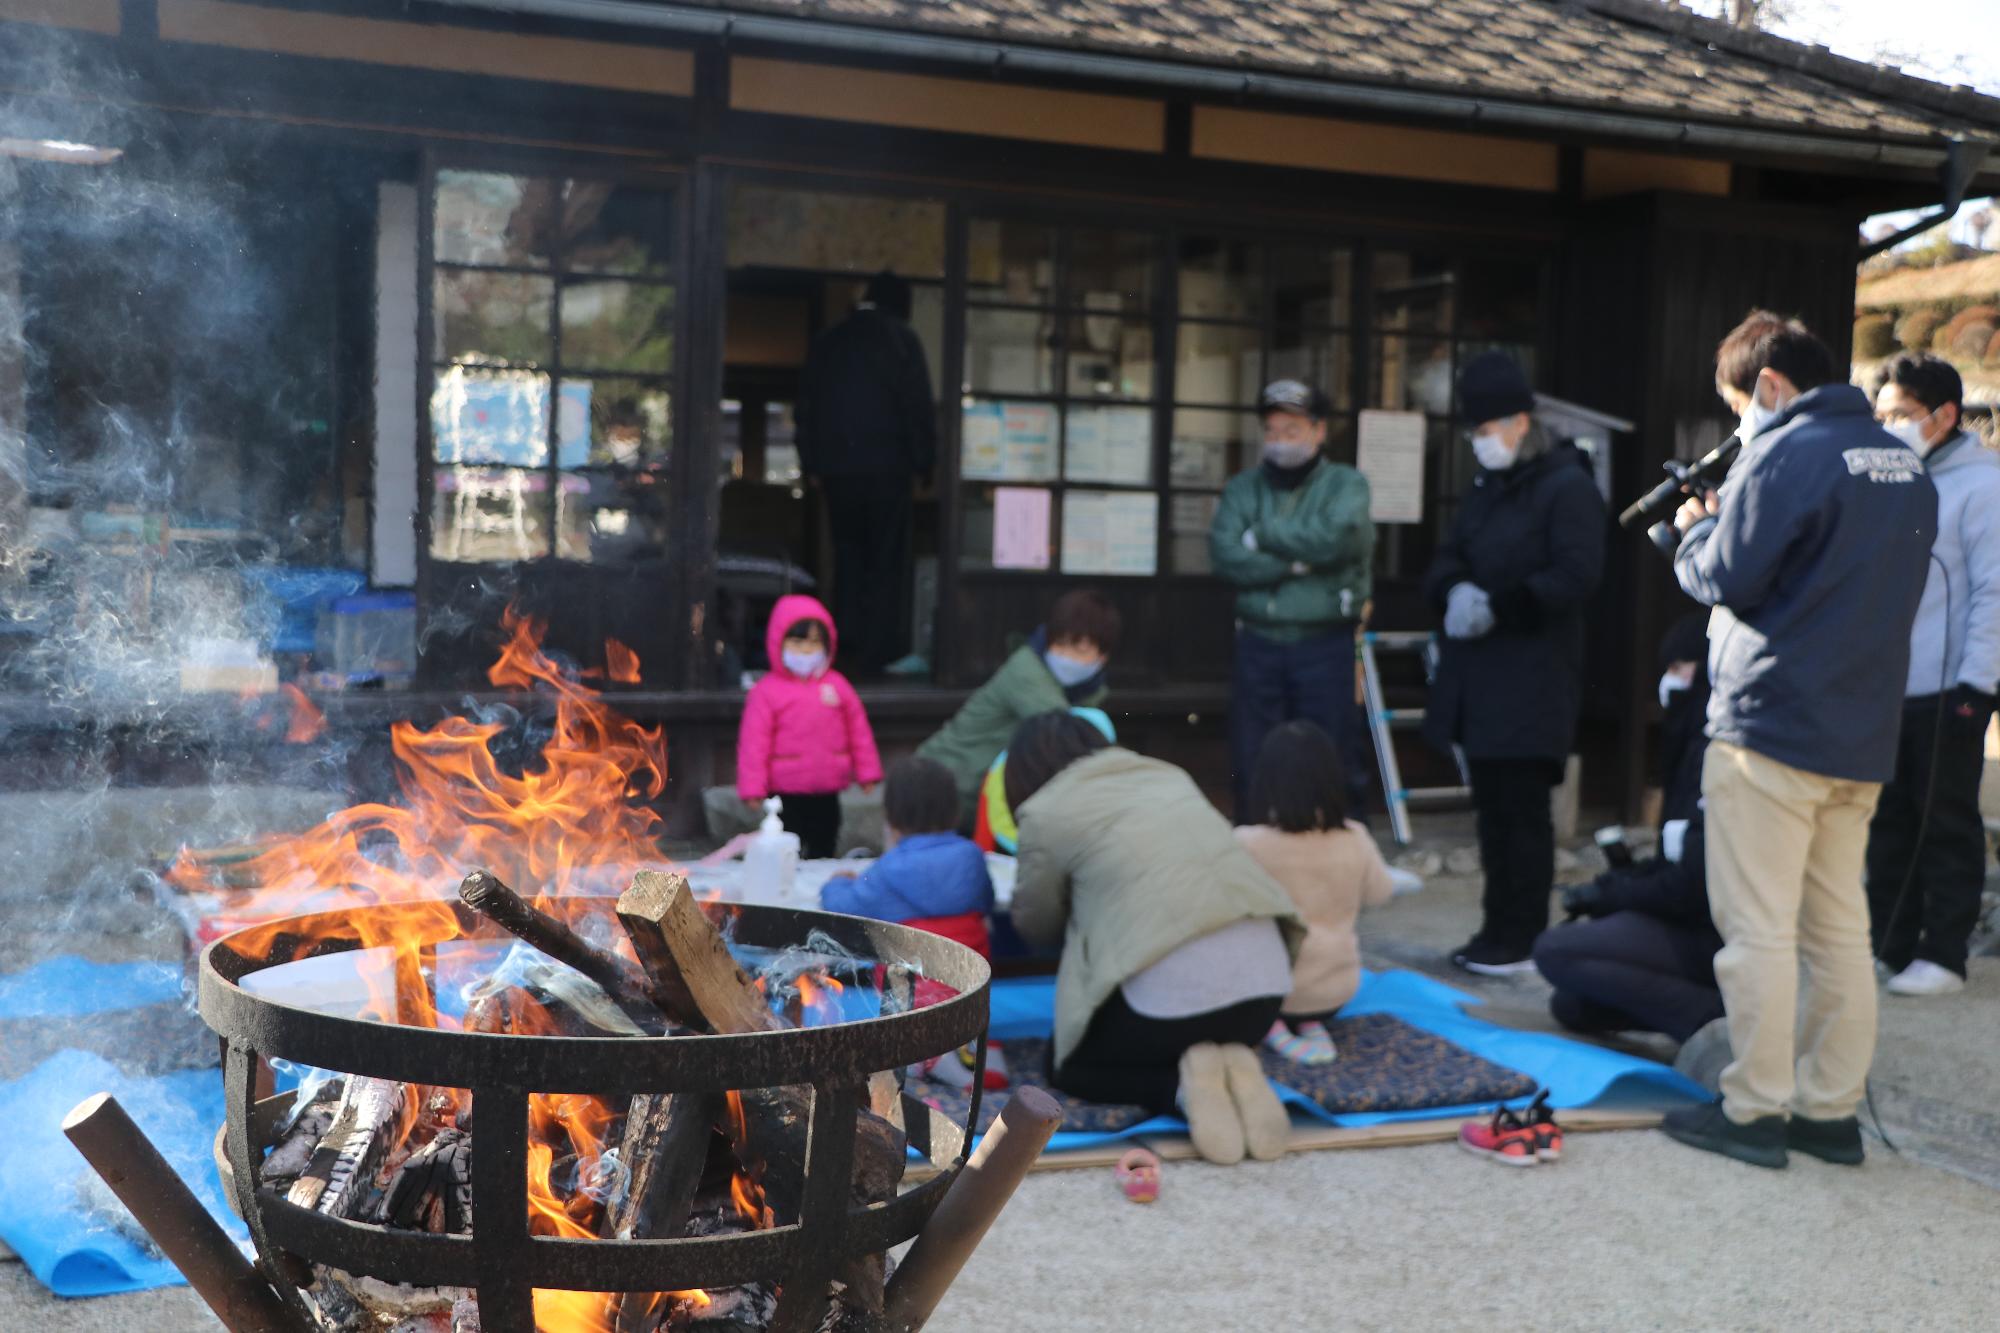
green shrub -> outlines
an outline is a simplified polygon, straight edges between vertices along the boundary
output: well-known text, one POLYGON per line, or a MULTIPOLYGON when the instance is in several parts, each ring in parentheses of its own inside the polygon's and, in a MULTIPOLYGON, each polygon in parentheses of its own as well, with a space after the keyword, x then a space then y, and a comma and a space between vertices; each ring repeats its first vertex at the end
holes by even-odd
POLYGON ((1982 324, 1989 325, 2000 325, 2000 308, 1990 305, 1974 305, 1959 311, 1948 320, 1945 326, 1950 344, 1955 346, 1966 329, 1982 324))
POLYGON ((1916 351, 1929 350, 1934 332, 1945 322, 1945 316, 1939 311, 1926 307, 1922 307, 1906 312, 1897 322, 1894 329, 1896 340, 1903 348, 1916 351))
POLYGON ((1976 365, 1980 362, 1999 329, 1990 321, 1966 325, 1951 339, 1945 353, 1952 361, 1976 365))
POLYGON ((1854 356, 1859 359, 1870 360, 1885 358, 1894 354, 1897 349, 1894 333, 1894 320, 1887 313, 1869 313, 1856 319, 1853 331, 1854 356))

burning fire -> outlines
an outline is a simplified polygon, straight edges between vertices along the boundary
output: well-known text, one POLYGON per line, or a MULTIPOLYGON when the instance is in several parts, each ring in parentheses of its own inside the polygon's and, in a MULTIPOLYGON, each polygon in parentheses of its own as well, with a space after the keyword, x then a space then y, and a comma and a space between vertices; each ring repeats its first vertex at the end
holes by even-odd
MULTIPOLYGON (((455 1026, 436 1012, 433 946, 460 936, 454 891, 469 868, 488 867, 554 914, 564 915, 564 895, 617 887, 635 867, 661 863, 655 839, 660 819, 648 805, 663 789, 667 772, 664 734, 627 719, 540 651, 541 625, 509 612, 507 643, 487 675, 494 686, 534 692, 554 701, 553 728, 534 759, 512 765, 495 749, 506 723, 453 716, 426 731, 404 721, 391 729, 402 803, 351 806, 304 833, 271 841, 244 859, 225 864, 184 849, 166 875, 170 885, 216 904, 204 931, 210 938, 243 929, 236 947, 269 958, 291 916, 364 905, 398 904, 397 911, 356 919, 363 947, 390 950, 392 991, 372 998, 372 1016, 408 1025, 455 1026)), ((578 1184, 602 1162, 623 1114, 596 1096, 539 1093, 530 1099, 529 1226, 538 1235, 595 1239, 605 1203, 578 1184)), ((598 1292, 536 1291, 536 1324, 541 1333, 611 1333, 620 1298, 598 1292)), ((627 683, 639 680, 638 654, 614 640, 605 646, 610 680, 627 683)), ((555 1033, 550 1013, 539 1005, 521 1005, 512 1013, 513 1032, 555 1033)), ((756 1184, 740 1178, 734 1191, 746 1217, 772 1225, 756 1184)), ((699 1290, 664 1293, 653 1300, 705 1309, 711 1297, 699 1290)), ((300 711, 300 735, 317 727, 317 714, 300 711)))

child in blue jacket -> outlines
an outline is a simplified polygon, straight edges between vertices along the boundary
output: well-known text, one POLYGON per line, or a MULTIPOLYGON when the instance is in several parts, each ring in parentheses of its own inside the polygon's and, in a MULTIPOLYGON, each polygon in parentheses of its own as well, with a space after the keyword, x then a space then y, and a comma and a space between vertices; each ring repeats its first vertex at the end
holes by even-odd
MULTIPOLYGON (((958 787, 949 769, 934 760, 911 756, 890 767, 883 791, 887 849, 882 857, 858 875, 841 875, 828 880, 821 892, 825 910, 904 924, 943 935, 990 957, 988 916, 994 905, 994 893, 982 849, 955 831, 959 813, 958 787)), ((970 1083, 973 1048, 969 1047, 933 1062, 923 1073, 951 1083, 970 1083)), ((998 1047, 989 1042, 985 1086, 996 1090, 1008 1084, 998 1047)))

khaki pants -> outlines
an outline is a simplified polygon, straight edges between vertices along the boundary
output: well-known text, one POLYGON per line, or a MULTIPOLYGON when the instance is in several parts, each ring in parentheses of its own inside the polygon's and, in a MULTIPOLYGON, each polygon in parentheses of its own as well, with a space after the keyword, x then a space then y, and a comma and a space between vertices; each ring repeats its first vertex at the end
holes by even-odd
POLYGON ((1868 829, 1881 785, 1833 779, 1794 768, 1747 749, 1718 741, 1708 745, 1703 771, 1708 889, 1714 921, 1725 942, 1714 963, 1726 1008, 1734 1060, 1720 1077, 1726 1115, 1739 1123, 1792 1111, 1817 1120, 1851 1117, 1862 1098, 1876 1038, 1877 996, 1862 872, 1868 829), (1800 960, 1807 972, 1803 1025, 1798 1024, 1800 960))

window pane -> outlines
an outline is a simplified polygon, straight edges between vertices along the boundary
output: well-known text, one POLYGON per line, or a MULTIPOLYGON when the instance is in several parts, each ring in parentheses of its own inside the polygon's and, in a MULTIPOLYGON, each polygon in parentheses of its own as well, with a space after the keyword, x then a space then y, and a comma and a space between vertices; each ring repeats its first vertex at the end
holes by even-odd
POLYGON ((1154 384, 1153 332, 1150 322, 1136 319, 1121 320, 1111 315, 1079 315, 1068 318, 1067 392, 1072 396, 1144 398, 1152 396, 1154 384))
POLYGON ((1533 261, 1499 260, 1471 260, 1464 265, 1461 282, 1461 336, 1486 338, 1514 336, 1533 332, 1539 325, 1541 267, 1533 261))
POLYGON ((1069 480, 1143 486, 1154 483, 1152 408, 1141 406, 1077 406, 1069 408, 1065 416, 1064 477, 1069 480))
POLYGON ((628 470, 620 468, 560 472, 556 501, 557 529, 556 553, 560 558, 602 564, 625 564, 664 558, 668 521, 667 490, 664 477, 655 469, 628 470))
POLYGON ((1452 325, 1456 281, 1448 261, 1438 256, 1414 255, 1398 251, 1380 251, 1375 254, 1372 269, 1372 324, 1383 331, 1448 334, 1452 325))
POLYGON ((796 427, 793 404, 769 401, 766 405, 765 448, 765 482, 772 485, 795 486, 803 481, 803 470, 796 443, 796 427))
POLYGON ((1182 239, 1179 269, 1179 309, 1184 316, 1259 320, 1262 314, 1263 248, 1244 241, 1206 237, 1190 237, 1182 239))
POLYGON ((1257 418, 1253 412, 1182 409, 1174 411, 1170 455, 1170 474, 1173 485, 1218 489, 1235 473, 1249 466, 1257 457, 1262 435, 1257 418))
POLYGON ((1053 393, 1056 378, 1052 316, 1034 312, 972 309, 967 312, 966 357, 967 388, 1004 393, 1053 393))
POLYGON ((1354 256, 1350 247, 1302 246, 1277 247, 1272 257, 1274 315, 1281 321, 1323 326, 1343 326, 1352 322, 1354 256))
POLYGON ((1454 399, 1454 367, 1449 344, 1439 339, 1375 338, 1371 360, 1372 376, 1364 406, 1397 410, 1416 410, 1443 417, 1451 412, 1454 399))
POLYGON ((478 172, 444 171, 437 174, 435 195, 434 256, 440 262, 546 268, 550 263, 549 231, 558 187, 554 181, 478 172))
POLYGON ((565 283, 562 293, 562 360, 565 367, 626 370, 663 374, 673 369, 674 289, 668 285, 599 280, 565 283))
POLYGON ((1231 404, 1256 402, 1263 384, 1261 330, 1251 327, 1183 322, 1178 326, 1176 375, 1174 395, 1179 402, 1231 404))
POLYGON ((760 267, 868 274, 889 270, 906 277, 941 279, 944 271, 945 209, 942 201, 803 190, 782 186, 734 185, 729 193, 728 262, 731 268, 760 267))
POLYGON ((1336 412, 1348 411, 1352 405, 1352 363, 1351 346, 1348 335, 1301 328, 1282 323, 1276 328, 1269 368, 1269 378, 1273 381, 1286 378, 1296 379, 1319 388, 1328 395, 1336 412))
POLYGON ((1209 534, 1219 503, 1219 495, 1207 493, 1178 493, 1171 496, 1169 502, 1169 567, 1174 573, 1205 574, 1212 572, 1209 544, 1209 534))
POLYGON ((1154 235, 1141 232, 1080 229, 1072 233, 1066 302, 1094 310, 1115 311, 1141 311, 1150 307, 1157 248, 1154 235))
POLYGON ((458 562, 504 562, 531 559, 548 554, 548 473, 516 468, 441 465, 434 470, 435 490, 432 533, 432 554, 435 559, 458 562))
POLYGON ((441 464, 501 464, 525 467, 546 466, 548 451, 548 405, 549 377, 542 373, 522 370, 491 370, 454 366, 439 370, 434 383, 431 410, 434 457, 441 464))
POLYGON ((559 447, 564 466, 640 468, 660 464, 671 455, 671 397, 665 385, 618 378, 565 378, 562 384, 561 414, 558 424, 559 447))
POLYGON ((1021 304, 1049 304, 1054 299, 1056 234, 1054 228, 997 219, 973 219, 968 226, 968 295, 973 300, 990 300, 1021 304))
POLYGON ((672 240, 674 229, 673 193, 668 191, 590 180, 573 180, 564 182, 562 259, 565 269, 636 276, 670 276, 672 272, 672 240))
POLYGON ((551 360, 550 311, 554 288, 549 278, 500 272, 438 269, 435 274, 433 318, 435 359, 475 364, 509 362, 543 366, 551 360))

